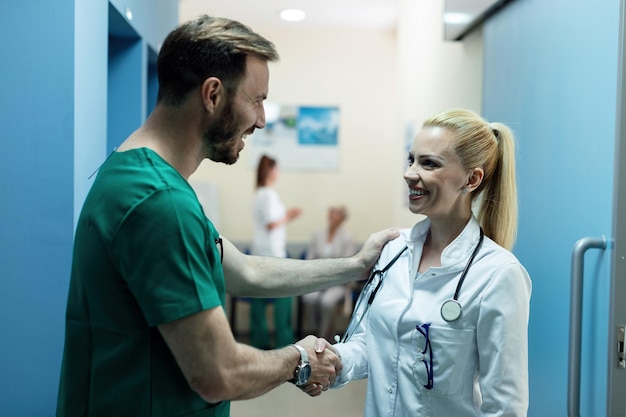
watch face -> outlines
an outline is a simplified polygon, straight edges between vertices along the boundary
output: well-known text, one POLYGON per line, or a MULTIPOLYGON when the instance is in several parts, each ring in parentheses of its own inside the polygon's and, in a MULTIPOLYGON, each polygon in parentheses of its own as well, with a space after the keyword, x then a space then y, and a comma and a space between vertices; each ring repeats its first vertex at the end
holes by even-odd
POLYGON ((311 374, 311 368, 309 364, 304 364, 306 365, 301 366, 300 370, 298 374, 298 385, 301 385, 306 384, 311 374))

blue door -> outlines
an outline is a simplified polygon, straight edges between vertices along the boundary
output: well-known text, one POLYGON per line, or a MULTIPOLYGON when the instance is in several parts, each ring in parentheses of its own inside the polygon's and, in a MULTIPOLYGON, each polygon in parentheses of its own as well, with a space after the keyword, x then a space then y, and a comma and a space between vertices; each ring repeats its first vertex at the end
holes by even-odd
MULTIPOLYGON (((492 17, 484 26, 484 83, 483 114, 491 121, 502 121, 513 127, 518 140, 517 158, 520 211, 519 236, 514 252, 527 268, 533 281, 529 332, 530 394, 529 417, 567 416, 568 356, 571 260, 573 246, 580 238, 605 236, 610 243, 612 231, 619 47, 620 0, 583 1, 579 0, 514 0, 492 17)), ((607 372, 609 329, 609 292, 611 277, 611 247, 606 250, 589 250, 585 256, 582 327, 580 405, 580 416, 598 417, 607 415, 607 372)))

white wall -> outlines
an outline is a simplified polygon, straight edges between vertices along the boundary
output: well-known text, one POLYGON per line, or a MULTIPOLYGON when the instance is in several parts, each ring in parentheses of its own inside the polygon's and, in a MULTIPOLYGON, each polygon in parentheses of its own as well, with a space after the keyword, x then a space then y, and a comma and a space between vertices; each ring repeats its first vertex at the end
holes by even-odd
MULTIPOLYGON (((336 105, 340 107, 340 169, 330 172, 305 172, 283 171, 276 186, 286 206, 300 206, 304 209, 303 216, 288 226, 288 239, 292 242, 306 242, 314 230, 325 224, 326 209, 329 205, 341 203, 348 207, 350 215, 347 225, 357 241, 364 241, 372 232, 391 226, 409 227, 417 218, 406 210, 402 174, 406 164, 405 143, 405 125, 422 121, 430 113, 454 106, 467 107, 480 111, 482 43, 480 32, 463 43, 444 43, 442 21, 443 0, 402 0, 398 31, 354 29, 302 29, 252 28, 276 43, 282 61, 270 66, 270 83, 269 100, 282 104, 315 105, 336 105)), ((242 242, 249 241, 252 233, 251 204, 255 181, 245 148, 239 162, 231 166, 205 161, 193 177, 195 181, 212 182, 218 190, 220 215, 220 232, 233 241, 242 242)))
MULTIPOLYGON (((398 149, 405 140, 407 129, 417 132, 423 120, 432 114, 453 107, 469 108, 480 113, 482 108, 482 30, 476 30, 459 42, 443 41, 443 0, 401 0, 398 27, 398 37, 397 76, 396 81, 398 108, 397 127, 402 130, 397 132, 398 149)), ((401 152, 399 160, 394 164, 399 168, 389 173, 399 178, 395 183, 396 204, 393 205, 393 223, 402 226, 410 226, 420 218, 408 211, 407 204, 407 187, 400 175, 406 166, 407 153, 401 152)))

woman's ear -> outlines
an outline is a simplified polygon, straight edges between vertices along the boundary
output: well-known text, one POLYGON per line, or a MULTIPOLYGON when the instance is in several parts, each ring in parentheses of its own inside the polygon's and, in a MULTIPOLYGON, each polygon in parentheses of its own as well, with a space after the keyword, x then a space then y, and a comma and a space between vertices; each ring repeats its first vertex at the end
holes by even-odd
POLYGON ((226 94, 225 88, 222 83, 220 79, 215 77, 208 77, 202 84, 201 89, 202 101, 203 105, 208 112, 212 113, 217 108, 224 97, 224 94, 226 94))
POLYGON ((465 187, 466 187, 468 191, 473 191, 479 187, 484 177, 484 172, 482 168, 474 168, 471 172, 465 187))

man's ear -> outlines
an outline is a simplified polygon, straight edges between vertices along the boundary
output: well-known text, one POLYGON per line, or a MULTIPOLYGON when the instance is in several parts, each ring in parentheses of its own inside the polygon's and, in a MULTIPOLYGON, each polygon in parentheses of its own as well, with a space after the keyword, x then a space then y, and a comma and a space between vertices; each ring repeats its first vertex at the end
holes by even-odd
POLYGON ((220 79, 215 77, 208 77, 202 84, 201 88, 202 102, 204 106, 210 113, 214 112, 216 108, 220 105, 226 93, 225 88, 220 79))
POLYGON ((484 170, 481 168, 474 168, 470 173, 470 175, 467 182, 466 187, 469 191, 473 191, 479 187, 484 177, 484 170))

